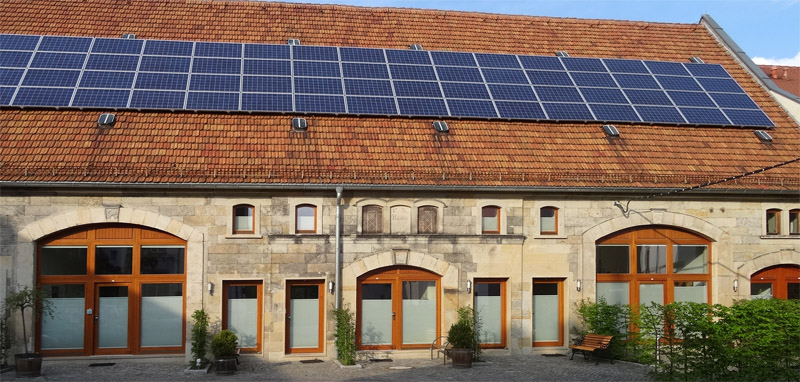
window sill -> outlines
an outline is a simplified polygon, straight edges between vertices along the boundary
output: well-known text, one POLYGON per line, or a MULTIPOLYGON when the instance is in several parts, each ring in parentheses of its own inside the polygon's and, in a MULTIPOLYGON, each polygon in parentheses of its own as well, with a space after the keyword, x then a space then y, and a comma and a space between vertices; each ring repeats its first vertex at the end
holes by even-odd
POLYGON ((535 239, 566 239, 568 235, 558 234, 537 234, 532 237, 535 239))
POLYGON ((762 235, 761 234, 760 239, 800 239, 800 235, 794 234, 790 235, 762 235))
POLYGON ((224 237, 227 239, 259 239, 263 238, 263 236, 259 234, 228 234, 224 237))

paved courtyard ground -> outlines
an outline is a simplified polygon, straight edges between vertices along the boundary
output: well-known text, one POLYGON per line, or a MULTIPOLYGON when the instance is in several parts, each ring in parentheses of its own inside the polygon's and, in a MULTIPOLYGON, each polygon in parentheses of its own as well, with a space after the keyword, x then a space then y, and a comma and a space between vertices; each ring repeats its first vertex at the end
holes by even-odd
MULTIPOLYGON (((363 369, 340 369, 332 360, 316 363, 302 363, 298 361, 288 361, 275 363, 264 362, 256 358, 244 358, 238 372, 232 376, 216 376, 213 372, 203 375, 183 373, 185 365, 182 358, 108 359, 44 359, 41 377, 25 380, 68 381, 182 381, 226 380, 329 381, 475 381, 647 381, 647 366, 618 361, 611 365, 606 359, 595 365, 593 360, 584 360, 579 354, 571 362, 567 356, 549 357, 537 355, 488 354, 485 362, 477 363, 470 369, 453 369, 450 363, 443 365, 442 360, 418 359, 395 359, 391 362, 362 362, 363 369), (113 366, 88 367, 94 363, 114 363, 113 366)), ((0 378, 4 381, 15 379, 13 371, 1 374, 0 378)))

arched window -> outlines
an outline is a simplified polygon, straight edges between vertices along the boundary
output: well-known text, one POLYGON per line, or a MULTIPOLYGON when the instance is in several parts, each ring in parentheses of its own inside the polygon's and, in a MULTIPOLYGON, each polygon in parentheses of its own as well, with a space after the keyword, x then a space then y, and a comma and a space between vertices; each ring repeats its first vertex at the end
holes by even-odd
POLYGON ((496 206, 487 206, 482 208, 482 234, 500 234, 500 207, 496 206))
POLYGON ((296 233, 316 233, 317 222, 316 211, 316 206, 309 204, 303 204, 296 207, 296 233))
POLYGON ((770 209, 766 211, 766 234, 771 235, 779 235, 780 231, 781 209, 770 209))
POLYGON ((254 234, 255 220, 254 206, 245 204, 241 204, 233 207, 233 227, 232 232, 235 234, 254 234))
POLYGON ((377 205, 367 205, 362 208, 362 233, 383 233, 383 222, 382 207, 377 205))
POLYGON ((552 207, 544 207, 540 209, 540 234, 547 235, 553 235, 558 234, 558 208, 552 207))
POLYGON ((422 206, 418 208, 418 233, 423 234, 433 234, 437 233, 438 225, 438 211, 437 207, 433 206, 422 206))
POLYGON ((789 233, 792 235, 800 235, 800 209, 794 209, 789 211, 789 233))

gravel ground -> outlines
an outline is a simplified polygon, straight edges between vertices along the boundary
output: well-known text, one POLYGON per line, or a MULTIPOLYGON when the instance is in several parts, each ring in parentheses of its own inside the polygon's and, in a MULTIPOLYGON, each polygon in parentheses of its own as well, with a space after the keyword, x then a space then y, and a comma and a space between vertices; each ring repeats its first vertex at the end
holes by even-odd
MULTIPOLYGON (((606 359, 595 365, 593 360, 585 360, 579 354, 571 362, 567 356, 547 357, 540 355, 527 355, 487 354, 485 362, 477 363, 470 369, 453 369, 450 364, 443 365, 441 360, 419 359, 395 359, 391 362, 361 362, 363 369, 340 369, 332 360, 316 363, 302 363, 298 361, 264 362, 257 358, 243 358, 236 375, 230 376, 216 376, 212 371, 208 374, 184 374, 185 365, 182 358, 108 359, 44 359, 41 377, 25 380, 70 381, 139 381, 242 380, 315 381, 511 381, 648 381, 646 366, 620 361, 610 364, 606 359), (89 367, 90 363, 113 362, 114 366, 89 367)), ((15 380, 14 371, 0 375, 2 381, 15 380)))

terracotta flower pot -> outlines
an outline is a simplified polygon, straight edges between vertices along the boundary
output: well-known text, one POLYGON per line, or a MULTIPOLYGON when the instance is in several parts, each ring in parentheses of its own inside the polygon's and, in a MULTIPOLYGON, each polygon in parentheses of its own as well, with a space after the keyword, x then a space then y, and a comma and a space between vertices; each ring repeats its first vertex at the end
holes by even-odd
POLYGON ((454 368, 471 368, 473 359, 473 351, 470 349, 451 349, 450 353, 452 357, 452 363, 454 368))
POLYGON ((36 377, 40 375, 41 371, 42 359, 41 355, 28 353, 30 354, 15 354, 15 373, 16 377, 36 377))

